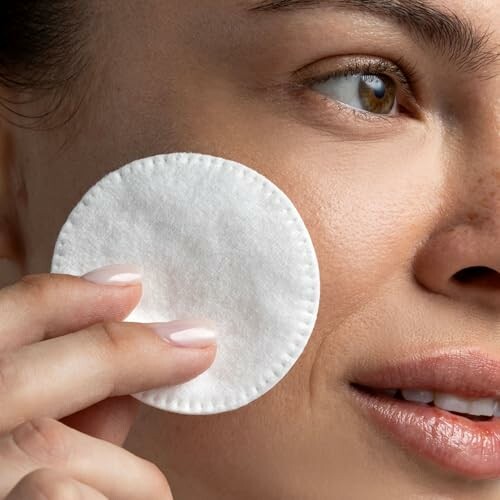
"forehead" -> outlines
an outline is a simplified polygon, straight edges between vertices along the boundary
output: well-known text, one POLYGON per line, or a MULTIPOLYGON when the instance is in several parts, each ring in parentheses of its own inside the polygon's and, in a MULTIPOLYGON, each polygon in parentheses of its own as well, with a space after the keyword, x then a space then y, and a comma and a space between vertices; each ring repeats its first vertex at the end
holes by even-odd
MULTIPOLYGON (((153 0, 149 2, 130 2, 128 7, 129 11, 152 10, 159 12, 179 12, 179 22, 182 22, 184 15, 195 16, 199 14, 210 18, 219 17, 221 24, 231 17, 251 16, 253 9, 265 4, 290 5, 289 11, 299 11, 305 8, 311 13, 317 11, 319 15, 327 15, 329 10, 334 12, 339 6, 338 0, 185 0, 153 0)), ((420 5, 434 7, 446 13, 454 14, 463 19, 468 19, 480 28, 489 28, 497 33, 500 31, 500 15, 499 0, 357 0, 358 4, 362 3, 366 5, 381 3, 402 7, 414 5, 420 5)), ((281 9, 277 9, 273 12, 268 11, 270 17, 281 14, 281 9)), ((107 0, 111 8, 116 9, 116 3, 112 0, 107 0)), ((350 1, 344 0, 343 4, 348 5, 350 1)))
POLYGON ((233 2, 235 6, 247 11, 265 13, 271 17, 286 13, 297 16, 301 14, 314 15, 315 12, 327 19, 330 15, 350 13, 355 15, 359 13, 388 18, 412 30, 416 27, 418 32, 423 24, 427 33, 425 38, 431 38, 436 34, 436 43, 448 43, 449 34, 456 38, 456 31, 466 45, 462 50, 479 52, 479 48, 484 48, 491 62, 500 55, 498 39, 500 35, 500 9, 498 9, 498 0, 351 0, 248 0, 233 2))
MULTIPOLYGON (((262 41, 273 32, 272 46, 276 45, 286 33, 289 39, 302 39, 303 45, 309 42, 318 45, 318 38, 334 34, 331 28, 344 26, 346 34, 352 29, 351 16, 358 24, 358 33, 361 20, 366 23, 361 29, 377 29, 379 40, 388 31, 389 23, 399 23, 407 34, 409 29, 418 33, 426 30, 425 43, 435 36, 434 47, 446 46, 454 52, 454 56, 460 58, 463 52, 480 54, 482 60, 488 63, 490 72, 496 73, 495 61, 500 59, 500 11, 497 0, 168 0, 153 0, 146 2, 129 1, 124 9, 117 9, 114 0, 105 0, 109 10, 120 19, 125 14, 132 25, 139 24, 141 29, 157 34, 159 39, 168 40, 168 31, 164 27, 173 25, 183 36, 176 36, 175 41, 187 41, 187 45, 199 51, 211 50, 211 54, 218 53, 237 52, 242 46, 255 53, 255 46, 269 51, 271 47, 262 41), (313 43, 308 39, 314 36, 313 43)), ((340 43, 339 37, 330 38, 330 49, 335 48, 331 43, 340 43)), ((116 23, 119 31, 123 32, 123 22, 116 23)), ((367 47, 356 47, 365 51, 367 47)))
POLYGON ((441 10, 454 13, 460 17, 467 18, 474 22, 477 26, 485 28, 489 27, 492 32, 494 31, 498 34, 500 30, 500 12, 498 0, 438 0, 420 0, 427 4, 438 7, 441 10))

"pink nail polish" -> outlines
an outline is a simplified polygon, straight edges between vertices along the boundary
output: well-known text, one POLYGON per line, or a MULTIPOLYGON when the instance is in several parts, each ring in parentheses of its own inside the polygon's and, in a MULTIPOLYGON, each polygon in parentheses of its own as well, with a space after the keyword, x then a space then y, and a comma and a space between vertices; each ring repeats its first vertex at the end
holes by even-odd
POLYGON ((110 265, 96 269, 82 276, 82 278, 93 283, 105 285, 124 286, 136 284, 140 283, 142 280, 142 271, 138 266, 129 264, 119 264, 115 265, 110 265))
POLYGON ((153 323, 146 325, 151 328, 164 340, 176 346, 180 347, 201 348, 210 346, 216 344, 216 334, 214 324, 210 322, 193 321, 185 320, 177 320, 167 323, 153 323))

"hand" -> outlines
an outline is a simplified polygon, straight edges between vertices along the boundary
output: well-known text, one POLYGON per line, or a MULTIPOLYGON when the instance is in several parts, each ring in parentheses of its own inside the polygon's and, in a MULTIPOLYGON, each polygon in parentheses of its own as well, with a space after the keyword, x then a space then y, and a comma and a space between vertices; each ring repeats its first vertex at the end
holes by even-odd
POLYGON ((142 293, 139 281, 103 284, 103 277, 121 271, 119 265, 92 274, 85 279, 63 275, 31 275, 0 292, 0 499, 14 500, 63 499, 172 499, 167 479, 155 465, 121 448, 137 413, 139 402, 127 395, 160 386, 179 384, 197 376, 210 366, 215 356, 215 346, 181 347, 159 337, 170 331, 211 325, 198 322, 173 322, 155 331, 148 325, 121 322, 137 304, 142 293))

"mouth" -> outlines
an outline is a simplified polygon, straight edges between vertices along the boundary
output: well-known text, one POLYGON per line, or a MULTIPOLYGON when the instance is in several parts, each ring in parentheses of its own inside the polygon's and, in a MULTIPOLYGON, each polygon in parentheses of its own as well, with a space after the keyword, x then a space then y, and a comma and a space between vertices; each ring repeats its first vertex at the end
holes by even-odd
POLYGON ((444 468, 471 479, 500 479, 500 363, 476 351, 454 351, 394 364, 372 371, 364 370, 351 381, 350 386, 352 395, 364 414, 384 432, 394 439, 407 450, 444 468))

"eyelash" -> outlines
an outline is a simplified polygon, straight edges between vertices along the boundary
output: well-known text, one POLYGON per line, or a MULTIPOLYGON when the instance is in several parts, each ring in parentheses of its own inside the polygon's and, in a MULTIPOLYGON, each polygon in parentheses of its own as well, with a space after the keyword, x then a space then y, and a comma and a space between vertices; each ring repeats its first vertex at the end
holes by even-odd
POLYGON ((415 66, 410 63, 403 57, 394 62, 383 59, 368 59, 358 57, 349 61, 340 68, 334 71, 330 71, 317 76, 313 76, 299 82, 299 88, 318 95, 323 101, 333 103, 339 110, 352 114, 354 118, 371 121, 390 120, 400 118, 401 114, 406 115, 417 115, 419 110, 418 97, 419 76, 415 66), (404 108, 405 112, 393 116, 373 113, 361 110, 348 106, 341 102, 326 96, 322 96, 315 90, 312 87, 317 84, 322 83, 333 78, 350 76, 365 74, 379 75, 383 74, 394 79, 397 85, 398 91, 402 101, 409 106, 404 108))

